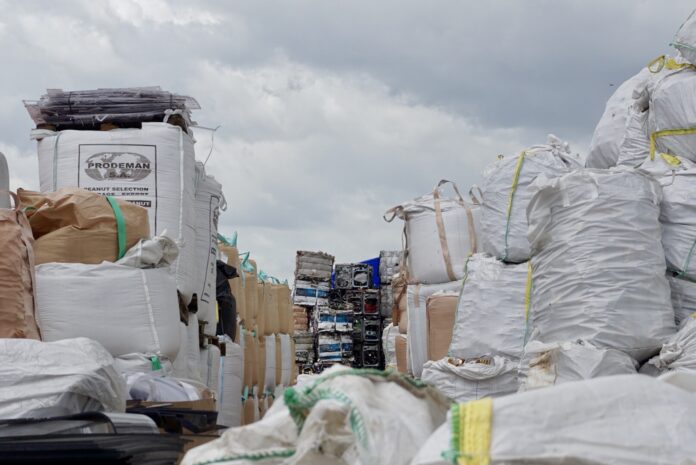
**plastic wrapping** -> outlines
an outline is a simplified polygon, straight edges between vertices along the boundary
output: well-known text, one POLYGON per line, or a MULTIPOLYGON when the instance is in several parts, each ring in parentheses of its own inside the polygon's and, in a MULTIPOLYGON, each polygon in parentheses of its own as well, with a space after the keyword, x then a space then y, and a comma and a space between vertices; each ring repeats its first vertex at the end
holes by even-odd
POLYGON ((449 351, 450 356, 464 359, 498 355, 516 361, 521 357, 525 342, 527 304, 529 295, 529 267, 527 263, 510 265, 483 254, 476 254, 468 261, 468 274, 463 284, 456 314, 456 319, 449 351))
POLYGON ((99 343, 86 338, 76 338, 53 342, 44 342, 26 339, 0 339, 0 366, 2 370, 0 377, 0 417, 4 419, 19 418, 39 418, 74 414, 91 411, 125 412, 126 385, 115 367, 113 358, 99 343))
POLYGON ((571 155, 568 144, 549 134, 548 144, 533 146, 523 151, 516 157, 501 158, 483 172, 484 180, 482 195, 481 236, 482 251, 507 262, 518 263, 527 261, 530 257, 530 248, 527 236, 527 221, 526 212, 533 193, 528 191, 528 187, 538 175, 543 174, 552 177, 559 176, 581 166, 577 156, 571 155))
POLYGON ((582 339, 598 347, 620 349, 642 362, 657 352, 663 341, 675 332, 674 317, 670 299, 670 290, 665 275, 665 261, 658 218, 662 191, 658 183, 645 173, 629 169, 615 168, 610 170, 582 170, 554 179, 539 178, 535 184, 536 193, 529 206, 529 233, 533 254, 531 262, 533 271, 530 323, 539 341, 546 343, 582 339))

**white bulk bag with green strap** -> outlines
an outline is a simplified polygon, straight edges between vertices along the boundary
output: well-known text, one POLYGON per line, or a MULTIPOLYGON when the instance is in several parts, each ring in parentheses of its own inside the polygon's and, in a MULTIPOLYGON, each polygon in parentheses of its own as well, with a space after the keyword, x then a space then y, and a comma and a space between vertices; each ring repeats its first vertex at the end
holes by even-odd
POLYGON ((407 465, 435 429, 445 422, 449 402, 441 394, 424 384, 398 374, 366 369, 360 370, 337 366, 325 371, 318 377, 286 389, 282 398, 276 398, 271 407, 260 421, 240 428, 230 428, 217 439, 188 451, 181 465, 198 465, 228 462, 237 465, 265 464, 304 465, 361 465, 374 464, 407 465))
POLYGON ((658 379, 636 374, 606 377, 563 384, 550 389, 541 389, 493 399, 483 399, 453 406, 446 424, 433 434, 412 461, 411 465, 617 465, 657 465, 692 464, 696 455, 696 393, 675 383, 696 382, 693 375, 682 375, 680 380, 658 379))
POLYGON ((516 157, 501 157, 484 171, 484 180, 481 204, 482 208, 481 225, 481 251, 507 262, 520 263, 530 259, 530 249, 527 237, 527 223, 526 212, 531 196, 527 188, 540 173, 552 177, 559 176, 581 166, 577 156, 571 155, 568 145, 553 135, 549 135, 547 144, 534 146, 523 151, 516 157))
POLYGON ((582 169, 555 179, 537 178, 528 210, 530 240, 532 247, 532 284, 529 326, 533 329, 537 340, 547 343, 582 339, 598 347, 622 350, 641 362, 655 354, 665 340, 675 332, 674 317, 670 299, 670 290, 665 275, 665 261, 659 219, 659 208, 662 197, 662 188, 651 176, 642 171, 619 167, 608 170, 582 169))
POLYGON ((449 351, 449 356, 465 359, 489 356, 502 356, 517 362, 522 354, 525 342, 526 318, 529 299, 529 267, 527 263, 517 264, 506 264, 496 258, 483 254, 475 254, 468 261, 467 268, 468 272, 461 289, 449 351))
POLYGON ((188 303, 194 291, 196 267, 194 251, 195 244, 194 173, 195 156, 193 138, 179 127, 166 123, 143 123, 141 129, 115 129, 104 131, 67 130, 63 131, 34 130, 31 137, 38 141, 39 178, 42 192, 51 192, 63 187, 78 187, 104 195, 110 195, 145 207, 148 211, 150 223, 150 232, 153 236, 162 234, 165 229, 177 242, 181 249, 179 257, 173 267, 179 288, 188 303))
POLYGON ((425 284, 437 284, 460 280, 464 275, 464 264, 468 256, 478 250, 477 239, 479 227, 479 206, 474 203, 470 204, 463 199, 456 185, 452 181, 441 180, 430 193, 392 208, 385 213, 384 219, 390 223, 396 216, 404 221, 405 248, 406 265, 410 282, 425 284), (450 184, 455 192, 455 197, 443 197, 443 186, 450 184))

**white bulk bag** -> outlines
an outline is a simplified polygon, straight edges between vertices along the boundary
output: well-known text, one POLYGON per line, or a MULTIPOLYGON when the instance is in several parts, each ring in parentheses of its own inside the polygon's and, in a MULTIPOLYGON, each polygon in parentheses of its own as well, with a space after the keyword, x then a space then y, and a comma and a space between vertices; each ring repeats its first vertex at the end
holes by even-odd
POLYGON ((244 367, 243 354, 243 350, 240 345, 228 341, 226 344, 226 354, 220 360, 219 384, 217 397, 218 415, 217 424, 229 427, 241 426, 242 404, 243 368, 244 367))
POLYGON ((192 138, 179 127, 165 123, 142 123, 142 129, 114 129, 107 131, 66 130, 57 132, 44 130, 34 130, 31 136, 38 141, 39 172, 41 192, 52 192, 62 187, 73 186, 133 202, 148 209, 150 221, 150 231, 152 235, 159 235, 165 230, 178 241, 182 249, 178 260, 174 266, 180 291, 188 301, 194 291, 196 266, 194 258, 195 231, 194 194, 194 167, 195 157, 192 138))
POLYGON ((696 373, 696 319, 690 318, 684 321, 684 323, 680 330, 664 344, 659 354, 648 361, 646 366, 642 367, 640 371, 649 374, 663 373, 669 371, 691 371, 696 373))
POLYGON ((135 373, 150 373, 157 372, 163 375, 172 375, 173 371, 172 363, 168 358, 159 356, 155 354, 133 353, 114 357, 114 364, 118 372, 124 375, 135 373))
POLYGON ((264 336, 265 342, 265 355, 266 359, 265 364, 265 380, 263 384, 265 387, 263 394, 274 391, 276 384, 276 339, 275 335, 264 336))
POLYGON ((681 54, 686 60, 693 64, 696 64, 696 9, 689 16, 676 33, 674 38, 672 44, 681 54))
POLYGON ((526 346, 519 368, 520 391, 550 386, 567 382, 596 378, 606 376, 636 373, 637 363, 628 355, 618 350, 597 348, 590 344, 583 341, 544 344, 537 341, 532 341, 526 346))
POLYGON ((679 326, 686 320, 696 313, 696 282, 685 280, 672 275, 667 275, 671 290, 671 298, 675 316, 675 323, 679 326))
POLYGON ((624 137, 624 133, 629 116, 629 112, 634 102, 634 92, 636 88, 642 85, 650 78, 651 74, 648 68, 643 68, 639 73, 622 83, 607 101, 604 111, 595 129, 590 145, 590 149, 585 162, 585 167, 605 169, 616 166, 619 157, 619 153, 624 137))
POLYGON ((199 365, 201 374, 201 380, 208 388, 216 393, 218 392, 221 361, 220 349, 214 345, 210 344, 205 347, 200 349, 199 357, 200 361, 199 365))
POLYGON ((239 465, 258 464, 258 457, 264 457, 264 463, 294 465, 356 465, 376 464, 407 465, 435 429, 445 421, 448 404, 442 395, 427 387, 417 386, 398 375, 385 373, 377 375, 336 366, 324 372, 322 376, 303 385, 286 389, 283 398, 277 398, 262 420, 247 426, 227 430, 220 438, 189 451, 182 461, 182 465, 217 461, 224 457, 236 457, 239 465))
POLYGON ((482 251, 508 262, 519 263, 527 261, 530 257, 530 249, 527 237, 527 225, 526 210, 532 195, 527 188, 539 174, 544 174, 550 177, 559 176, 581 166, 577 156, 571 155, 569 146, 554 136, 549 135, 547 144, 534 146, 522 151, 518 156, 506 158, 502 157, 484 171, 484 180, 481 205, 482 209, 481 222, 482 251))
POLYGON ((623 135, 623 140, 620 147, 619 155, 616 166, 638 167, 649 157, 650 149, 648 122, 649 111, 636 108, 632 108, 629 110, 627 122, 623 135))
POLYGON ((420 378, 423 366, 428 360, 428 336, 426 306, 428 297, 440 291, 448 292, 460 292, 463 281, 455 281, 443 284, 427 285, 416 284, 407 286, 407 311, 409 324, 408 341, 408 351, 409 369, 415 378, 420 378))
POLYGON ((531 262, 533 274, 530 320, 539 340, 546 343, 582 339, 598 347, 622 350, 641 362, 656 353, 664 340, 675 332, 674 316, 670 300, 670 291, 665 275, 665 262, 658 216, 662 194, 659 184, 644 172, 622 168, 614 168, 609 170, 580 170, 555 179, 538 178, 535 184, 535 194, 529 205, 529 234, 533 255, 531 262))
POLYGON ((465 360, 446 358, 436 361, 428 361, 423 368, 422 380, 438 389, 442 393, 457 402, 462 402, 479 399, 485 397, 496 397, 515 393, 518 389, 518 374, 517 363, 498 356, 492 358, 465 360))
POLYGON ((179 308, 174 277, 167 268, 140 269, 108 262, 96 265, 63 263, 47 263, 36 267, 37 289, 37 316, 43 339, 49 341, 78 337, 88 337, 99 342, 114 356, 138 352, 155 354, 173 359, 179 351, 179 308))
POLYGON ((196 162, 195 206, 196 224, 195 258, 197 268, 195 292, 197 296, 197 316, 199 320, 209 322, 204 328, 205 333, 209 335, 215 335, 217 318, 216 311, 216 283, 218 247, 217 242, 218 220, 220 211, 226 209, 226 204, 222 191, 222 186, 214 177, 206 175, 205 168, 202 162, 196 162))
POLYGON ((113 412, 125 412, 126 388, 124 380, 115 368, 113 358, 99 343, 86 338, 76 338, 52 342, 44 342, 27 339, 0 339, 0 418, 6 419, 19 418, 42 418, 98 411, 113 412))
POLYGON ((449 356, 466 359, 487 356, 499 355, 514 361, 520 360, 525 342, 527 304, 529 296, 529 265, 525 263, 515 265, 507 264, 484 254, 475 254, 468 261, 468 273, 461 290, 449 352, 449 356))
POLYGON ((294 357, 294 353, 292 353, 291 342, 290 336, 286 334, 279 334, 279 338, 281 347, 281 386, 289 386, 292 375, 292 361, 294 357))
POLYGON ((692 440, 696 432, 696 394, 668 382, 641 375, 621 375, 564 384, 550 389, 541 389, 494 399, 483 399, 454 406, 446 427, 435 432, 410 464, 415 465, 450 465, 458 457, 473 457, 475 461, 461 463, 499 465, 522 464, 566 465, 658 465, 691 464, 696 456, 696 441, 692 440))
POLYGON ((663 195, 660 207, 660 220, 662 227, 662 242, 668 269, 673 271, 686 278, 696 279, 696 204, 696 164, 688 159, 664 155, 660 155, 653 160, 647 160, 640 167, 656 177, 662 186, 663 195))
POLYGON ((441 180, 430 193, 392 208, 385 213, 384 219, 390 223, 397 216, 405 221, 404 230, 406 241, 406 265, 411 282, 430 284, 444 283, 461 279, 464 275, 464 265, 468 256, 478 250, 477 235, 479 220, 479 205, 467 204, 462 197, 456 185, 450 181, 441 180), (447 184, 451 184, 456 196, 452 198, 443 196, 443 187, 447 184))
POLYGON ((397 367, 396 356, 395 339, 399 332, 399 328, 391 323, 383 330, 382 337, 382 345, 385 361, 385 369, 396 369, 397 367))
POLYGON ((667 59, 665 66, 675 68, 667 72, 663 73, 649 89, 650 95, 648 125, 649 136, 651 140, 650 153, 651 158, 660 153, 665 153, 696 161, 696 69, 691 65, 686 65, 678 59, 667 59))

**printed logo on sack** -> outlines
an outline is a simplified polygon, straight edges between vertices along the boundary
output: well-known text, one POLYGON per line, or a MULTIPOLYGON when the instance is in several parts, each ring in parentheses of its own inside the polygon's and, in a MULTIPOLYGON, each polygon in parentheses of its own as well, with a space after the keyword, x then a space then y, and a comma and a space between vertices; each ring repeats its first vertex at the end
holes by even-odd
POLYGON ((136 153, 128 152, 101 152, 91 156, 85 161, 86 167, 84 171, 91 178, 98 181, 112 180, 133 181, 139 181, 149 176, 152 171, 150 160, 144 156, 136 153))

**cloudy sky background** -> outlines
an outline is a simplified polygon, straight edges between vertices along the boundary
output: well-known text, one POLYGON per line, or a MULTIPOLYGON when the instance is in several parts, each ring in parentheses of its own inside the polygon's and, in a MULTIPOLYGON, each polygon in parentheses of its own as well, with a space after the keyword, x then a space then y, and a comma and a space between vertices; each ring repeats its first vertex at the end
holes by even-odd
MULTIPOLYGON (((499 154, 513 154, 527 146, 544 141, 549 132, 569 141, 574 152, 586 153, 593 129, 612 90, 653 58, 670 50, 668 42, 694 6, 690 1, 585 0, 455 1, 353 0, 349 2, 307 1, 182 1, 144 0, 21 2, 0 0, 0 149, 9 159, 12 187, 39 188, 35 145, 28 138, 32 123, 22 106, 22 99, 36 99, 48 88, 76 89, 155 85, 195 97, 203 107, 194 117, 202 126, 220 126, 208 168, 223 184, 229 207, 221 217, 221 233, 239 232, 239 249, 250 250, 264 271, 284 279, 292 274, 296 249, 324 250, 335 255, 340 263, 373 257, 382 249, 400 249, 401 223, 387 224, 380 218, 387 208, 429 191, 440 178, 453 179, 463 191, 480 181, 480 172, 499 154)), ((210 146, 210 133, 198 130, 198 158, 206 157, 210 146)))

